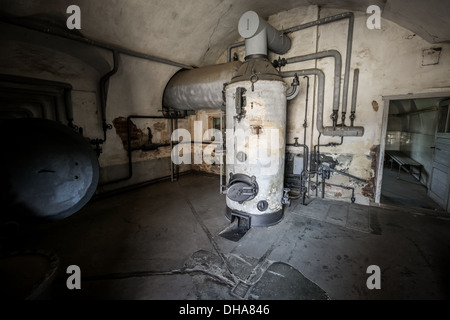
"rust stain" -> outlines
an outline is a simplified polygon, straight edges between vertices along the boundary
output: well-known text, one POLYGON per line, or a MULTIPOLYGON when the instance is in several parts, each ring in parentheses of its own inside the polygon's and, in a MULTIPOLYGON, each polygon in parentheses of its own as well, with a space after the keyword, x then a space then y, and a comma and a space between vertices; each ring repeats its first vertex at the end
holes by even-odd
MULTIPOLYGON (((148 142, 148 135, 141 130, 137 128, 135 124, 130 120, 130 141, 131 149, 138 148, 148 142)), ((119 136, 121 138, 124 149, 128 151, 128 144, 127 137, 128 139, 127 124, 127 119, 124 117, 119 117, 113 120, 113 124, 116 130, 116 132, 119 136)))
POLYGON ((374 110, 374 111, 378 112, 379 106, 377 102, 378 101, 373 100, 372 102, 372 106, 374 110))
POLYGON ((258 134, 262 133, 263 126, 259 125, 250 125, 251 130, 252 134, 260 135, 258 134))
POLYGON ((375 194, 376 190, 375 182, 375 178, 377 175, 377 166, 379 155, 380 149, 380 145, 375 145, 371 147, 370 152, 370 156, 372 160, 371 163, 371 167, 372 169, 375 173, 374 177, 373 177, 369 179, 367 184, 362 188, 362 195, 369 198, 374 199, 375 194))

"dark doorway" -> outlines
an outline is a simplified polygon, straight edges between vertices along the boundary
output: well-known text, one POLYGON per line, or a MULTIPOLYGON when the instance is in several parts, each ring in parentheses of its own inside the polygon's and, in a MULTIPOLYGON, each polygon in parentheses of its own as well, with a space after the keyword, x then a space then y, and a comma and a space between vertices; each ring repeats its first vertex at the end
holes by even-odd
POLYGON ((441 120, 443 112, 441 112, 443 102, 448 101, 448 97, 432 97, 433 98, 397 99, 388 101, 388 112, 385 118, 387 122, 386 127, 384 155, 382 171, 382 183, 380 197, 380 203, 382 204, 439 211, 445 211, 445 207, 430 196, 430 188, 433 184, 433 165, 435 156, 438 133, 437 127, 441 120))

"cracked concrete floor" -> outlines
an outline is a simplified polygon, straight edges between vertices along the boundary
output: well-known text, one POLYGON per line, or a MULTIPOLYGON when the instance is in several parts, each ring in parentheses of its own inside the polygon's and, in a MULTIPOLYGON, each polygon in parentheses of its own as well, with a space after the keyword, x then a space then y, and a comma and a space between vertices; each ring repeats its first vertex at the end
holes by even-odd
POLYGON ((65 220, 41 225, 22 226, 5 247, 11 250, 31 249, 48 250, 59 257, 58 267, 52 280, 36 295, 37 299, 207 300, 300 300, 433 299, 450 299, 450 218, 412 210, 397 210, 319 199, 315 199, 306 206, 294 201, 286 208, 283 220, 275 226, 250 229, 238 243, 221 237, 220 233, 231 224, 225 217, 225 196, 219 193, 219 177, 199 174, 182 175, 177 182, 165 181, 109 197, 91 201, 80 211, 65 220), (66 271, 69 265, 79 266, 81 273, 81 290, 69 290, 66 285, 69 275, 66 271), (372 265, 379 266, 381 289, 369 289, 367 268, 372 265))

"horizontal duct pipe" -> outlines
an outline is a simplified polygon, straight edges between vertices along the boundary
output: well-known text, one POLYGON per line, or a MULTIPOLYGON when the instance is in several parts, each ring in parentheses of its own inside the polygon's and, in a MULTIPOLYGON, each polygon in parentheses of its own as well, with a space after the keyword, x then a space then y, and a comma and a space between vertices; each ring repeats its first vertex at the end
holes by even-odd
POLYGON ((174 75, 169 81, 165 89, 163 97, 163 104, 164 108, 179 110, 219 109, 224 110, 224 97, 223 93, 225 84, 226 86, 236 74, 242 63, 238 61, 233 62, 203 67, 190 70, 181 70, 174 75))

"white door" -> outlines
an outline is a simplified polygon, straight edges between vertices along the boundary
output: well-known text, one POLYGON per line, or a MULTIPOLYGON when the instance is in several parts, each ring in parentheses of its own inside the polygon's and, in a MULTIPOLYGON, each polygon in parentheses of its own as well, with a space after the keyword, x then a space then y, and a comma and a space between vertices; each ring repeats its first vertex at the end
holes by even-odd
MULTIPOLYGON (((439 107, 439 114, 437 130, 435 142, 432 169, 430 179, 430 184, 428 190, 428 195, 444 209, 446 209, 450 214, 450 112, 448 104, 444 105, 441 103, 439 107)), ((446 100, 447 104, 450 100, 446 100)))

